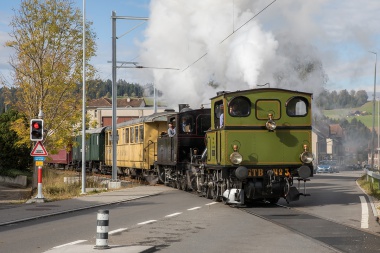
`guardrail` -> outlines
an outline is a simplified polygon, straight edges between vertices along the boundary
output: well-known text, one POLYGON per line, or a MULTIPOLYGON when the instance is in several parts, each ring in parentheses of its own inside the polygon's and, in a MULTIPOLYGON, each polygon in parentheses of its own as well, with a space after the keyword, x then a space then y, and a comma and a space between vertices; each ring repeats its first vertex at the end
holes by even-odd
POLYGON ((372 183, 375 183, 375 180, 373 179, 377 179, 378 185, 380 190, 380 176, 379 171, 371 171, 367 169, 365 169, 366 175, 366 179, 367 181, 371 180, 372 183))

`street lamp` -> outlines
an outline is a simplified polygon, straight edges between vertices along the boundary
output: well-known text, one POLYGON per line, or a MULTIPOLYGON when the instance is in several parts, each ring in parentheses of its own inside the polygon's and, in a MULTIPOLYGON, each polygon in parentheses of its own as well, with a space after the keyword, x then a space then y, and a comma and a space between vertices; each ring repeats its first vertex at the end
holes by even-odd
POLYGON ((374 168, 374 149, 375 151, 374 144, 374 136, 375 116, 375 111, 376 93, 376 73, 377 57, 377 53, 372 51, 368 51, 371 53, 375 54, 376 58, 375 64, 374 77, 374 86, 373 103, 373 114, 372 137, 372 144, 371 161, 371 165, 372 171, 374 168))

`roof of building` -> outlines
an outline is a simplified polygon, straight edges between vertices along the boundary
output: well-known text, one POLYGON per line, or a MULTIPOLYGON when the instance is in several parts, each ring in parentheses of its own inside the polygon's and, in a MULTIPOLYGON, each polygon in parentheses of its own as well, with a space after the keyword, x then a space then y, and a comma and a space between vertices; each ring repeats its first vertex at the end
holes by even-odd
POLYGON ((342 127, 338 124, 330 124, 330 136, 332 135, 336 137, 343 137, 343 131, 342 127))
MULTIPOLYGON (((145 102, 143 98, 118 98, 117 101, 117 107, 145 107, 145 102)), ((106 98, 105 97, 101 98, 92 100, 87 103, 87 107, 95 107, 93 108, 100 107, 112 107, 112 101, 110 98, 106 98)))

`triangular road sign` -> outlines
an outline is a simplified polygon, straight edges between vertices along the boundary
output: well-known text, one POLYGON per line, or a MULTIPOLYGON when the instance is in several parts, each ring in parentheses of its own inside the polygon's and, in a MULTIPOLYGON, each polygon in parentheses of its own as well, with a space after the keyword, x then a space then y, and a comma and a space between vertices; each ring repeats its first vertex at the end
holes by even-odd
POLYGON ((48 156, 48 154, 45 148, 41 142, 42 141, 38 141, 34 147, 31 153, 31 156, 48 156))

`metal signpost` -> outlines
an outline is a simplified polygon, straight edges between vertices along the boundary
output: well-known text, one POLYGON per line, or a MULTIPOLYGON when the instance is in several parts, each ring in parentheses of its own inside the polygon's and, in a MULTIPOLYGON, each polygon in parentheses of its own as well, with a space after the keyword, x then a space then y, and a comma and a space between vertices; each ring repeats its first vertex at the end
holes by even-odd
MULTIPOLYGON (((38 168, 37 173, 37 180, 38 184, 37 186, 38 192, 36 197, 35 198, 36 201, 39 201, 44 202, 44 197, 42 191, 42 169, 45 158, 48 154, 45 148, 42 143, 42 142, 44 135, 44 123, 43 119, 39 118, 41 119, 32 119, 30 122, 30 140, 32 141, 36 141, 36 143, 30 155, 34 157, 35 164, 38 168)), ((40 110, 41 117, 43 117, 41 112, 40 110)))

